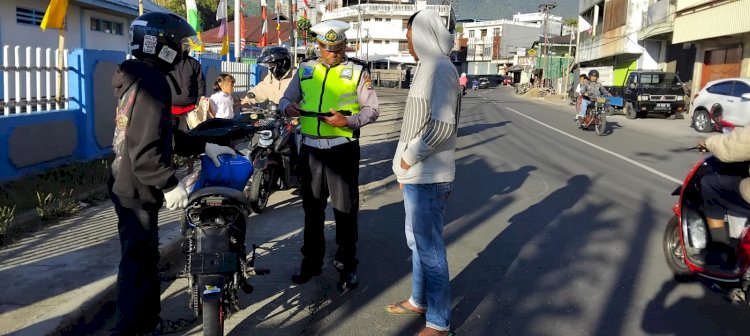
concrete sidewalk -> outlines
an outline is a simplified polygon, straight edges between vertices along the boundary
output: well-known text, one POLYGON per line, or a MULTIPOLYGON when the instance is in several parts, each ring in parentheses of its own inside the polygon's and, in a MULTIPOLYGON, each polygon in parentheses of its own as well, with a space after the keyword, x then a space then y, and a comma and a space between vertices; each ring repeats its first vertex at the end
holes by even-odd
MULTIPOLYGON (((27 335, 71 334, 105 334, 112 317, 115 282, 120 255, 115 212, 109 201, 82 211, 80 215, 44 229, 5 248, 0 251, 0 334, 27 335)), ((377 88, 381 107, 381 115, 378 122, 362 129, 361 142, 360 189, 362 203, 395 185, 390 163, 398 138, 406 91, 377 88)), ((265 257, 258 258, 259 267, 273 268, 274 273, 265 279, 272 280, 278 276, 278 285, 288 285, 289 277, 300 263, 287 257, 299 254, 301 219, 298 215, 301 201, 289 192, 277 192, 272 197, 270 207, 263 215, 253 215, 248 225, 248 243, 264 244, 269 250, 260 254, 284 259, 277 263, 265 257), (278 241, 283 241, 288 253, 270 253, 280 249, 278 241), (292 211, 284 214, 284 208, 292 211)), ((160 216, 160 249, 162 256, 161 266, 166 274, 173 274, 183 260, 179 247, 179 222, 180 212, 163 210, 160 216)), ((165 285, 163 316, 181 315, 179 308, 187 310, 186 294, 179 290, 184 278, 165 285), (185 299, 175 300, 174 293, 185 299)), ((309 302, 319 302, 320 293, 312 293, 309 302)), ((286 297, 289 293, 282 291, 276 295, 286 297)), ((257 284, 255 296, 262 290, 257 284)), ((329 244, 329 251, 336 244, 329 244)))

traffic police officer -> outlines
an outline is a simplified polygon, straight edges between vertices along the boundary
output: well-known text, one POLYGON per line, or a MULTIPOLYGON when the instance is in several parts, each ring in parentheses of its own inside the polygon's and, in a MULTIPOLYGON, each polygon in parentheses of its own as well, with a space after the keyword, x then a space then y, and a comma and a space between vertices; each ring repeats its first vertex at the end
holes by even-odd
POLYGON ((302 248, 303 259, 300 272, 292 277, 292 281, 297 284, 305 283, 321 273, 325 251, 324 223, 327 200, 330 194, 336 225, 336 241, 338 248, 333 262, 340 275, 338 286, 340 290, 354 289, 358 284, 357 275, 356 243, 358 238, 357 217, 359 206, 358 181, 360 151, 358 139, 360 128, 378 119, 378 101, 370 79, 369 70, 366 63, 346 56, 346 31, 351 27, 347 23, 329 19, 310 28, 316 35, 321 57, 303 60, 278 107, 289 116, 300 116, 302 136, 300 158, 302 184, 301 193, 305 215, 304 244, 302 248))

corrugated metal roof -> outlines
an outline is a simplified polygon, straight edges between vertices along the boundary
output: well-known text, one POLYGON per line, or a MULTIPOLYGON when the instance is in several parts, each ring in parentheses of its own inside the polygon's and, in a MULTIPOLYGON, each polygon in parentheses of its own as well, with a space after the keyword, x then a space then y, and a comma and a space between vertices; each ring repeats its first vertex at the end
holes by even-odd
MULTIPOLYGON (((93 7, 100 8, 115 12, 132 16, 138 16, 138 0, 74 0, 74 2, 85 7, 93 7)), ((143 0, 144 4, 144 13, 153 12, 163 12, 167 13, 171 12, 149 0, 143 0)))

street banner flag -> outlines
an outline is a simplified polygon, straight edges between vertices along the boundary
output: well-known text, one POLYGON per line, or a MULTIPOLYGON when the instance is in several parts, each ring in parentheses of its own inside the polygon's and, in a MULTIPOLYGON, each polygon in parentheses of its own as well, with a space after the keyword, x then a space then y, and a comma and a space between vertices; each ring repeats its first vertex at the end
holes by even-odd
POLYGON ((51 0, 46 11, 40 26, 42 31, 44 31, 48 28, 63 29, 68 4, 68 0, 51 0))
POLYGON ((219 54, 223 56, 229 54, 229 36, 227 26, 227 4, 226 0, 220 0, 217 8, 216 15, 216 19, 220 24, 220 28, 217 37, 222 38, 223 36, 223 41, 221 50, 219 54))
POLYGON ((246 35, 244 8, 244 2, 240 2, 240 49, 243 50, 246 46, 246 41, 245 37, 246 35))
POLYGON ((261 8, 261 18, 263 23, 262 28, 262 34, 261 39, 259 42, 258 46, 262 48, 267 46, 268 45, 267 22, 267 1, 265 0, 260 0, 261 8))
POLYGON ((201 26, 197 6, 195 0, 186 0, 187 19, 192 28, 196 31, 199 44, 195 44, 192 40, 189 40, 192 49, 198 52, 203 52, 204 48, 203 43, 201 37, 201 26))

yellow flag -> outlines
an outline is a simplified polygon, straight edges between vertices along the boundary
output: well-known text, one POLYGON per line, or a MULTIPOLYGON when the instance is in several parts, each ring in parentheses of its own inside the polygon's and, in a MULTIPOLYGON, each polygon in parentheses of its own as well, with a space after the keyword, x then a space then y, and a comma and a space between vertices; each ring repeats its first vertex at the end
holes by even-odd
POLYGON ((193 50, 197 52, 204 52, 204 47, 202 39, 201 34, 200 32, 197 32, 197 37, 198 43, 194 43, 192 39, 188 39, 188 42, 193 50))
POLYGON ((220 55, 227 55, 229 52, 229 34, 226 34, 224 38, 221 51, 220 50, 220 55))
POLYGON ((68 2, 68 0, 51 0, 41 23, 41 28, 43 31, 50 28, 62 29, 64 24, 68 2))

